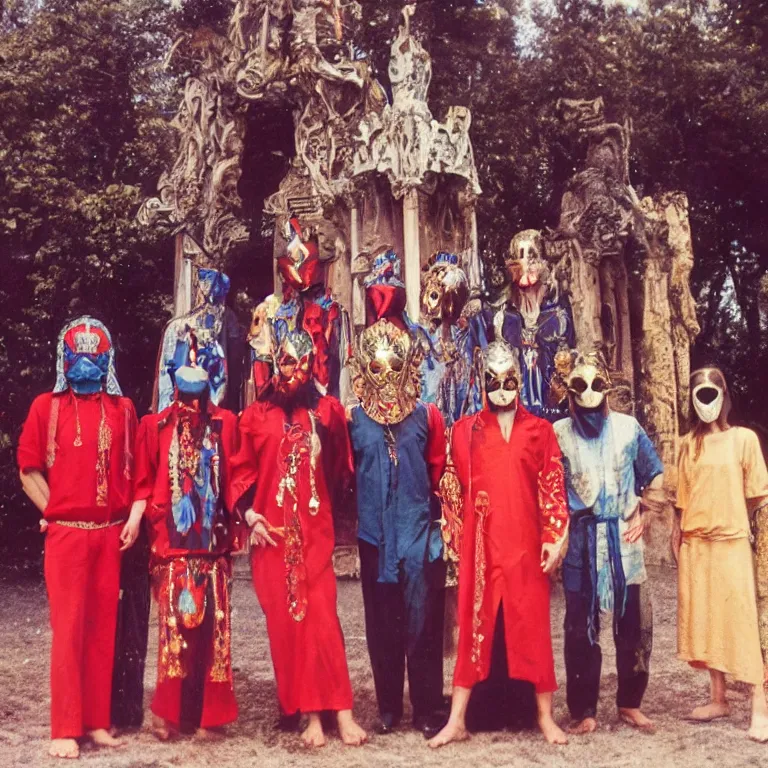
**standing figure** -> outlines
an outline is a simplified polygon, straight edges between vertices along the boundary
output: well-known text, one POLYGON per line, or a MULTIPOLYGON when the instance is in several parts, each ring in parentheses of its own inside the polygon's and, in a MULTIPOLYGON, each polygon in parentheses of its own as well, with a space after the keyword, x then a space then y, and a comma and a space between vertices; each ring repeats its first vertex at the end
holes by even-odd
POLYGON ((444 422, 436 405, 419 402, 422 349, 404 321, 405 291, 394 270, 383 282, 372 282, 365 292, 372 324, 361 333, 353 368, 352 386, 361 403, 351 410, 349 429, 354 453, 358 490, 358 538, 367 640, 380 716, 377 733, 389 734, 402 719, 405 666, 407 659, 413 726, 430 739, 443 726, 443 620, 445 600, 445 564, 442 559, 439 504, 436 493, 445 462, 444 422))
POLYGON ((195 354, 197 365, 208 373, 209 400, 216 406, 229 407, 236 411, 239 405, 240 361, 242 354, 240 329, 233 312, 225 304, 230 287, 229 276, 216 270, 200 268, 198 272, 198 303, 190 312, 169 322, 164 331, 161 344, 152 411, 159 413, 171 405, 175 398, 174 370, 189 363, 192 339, 196 344, 195 354))
POLYGON ((672 543, 679 565, 678 614, 678 656, 694 667, 709 669, 711 684, 711 703, 693 709, 690 719, 701 722, 728 717, 731 711, 726 698, 725 674, 752 686, 750 738, 761 742, 768 741, 768 710, 763 685, 763 661, 761 653, 753 555, 750 543, 750 516, 768 504, 768 473, 757 436, 752 430, 728 424, 731 402, 724 375, 716 368, 708 367, 694 371, 691 377, 693 428, 684 438, 680 451, 677 500, 676 505, 682 514, 672 543))
POLYGON ((271 331, 267 343, 252 344, 252 353, 254 388, 257 397, 268 388, 276 372, 274 355, 287 333, 302 329, 311 337, 313 344, 313 377, 323 394, 344 398, 342 383, 342 371, 349 355, 349 320, 346 311, 330 297, 324 283, 324 266, 320 258, 317 238, 305 237, 298 219, 293 216, 286 224, 287 245, 285 254, 277 259, 277 268, 283 283, 282 302, 268 301, 269 311, 265 309, 264 318, 268 320, 271 331))
MULTIPOLYGON (((489 306, 470 320, 472 344, 484 349, 491 340, 502 340, 518 351, 522 375, 520 395, 522 402, 529 412, 554 422, 568 413, 560 404, 560 391, 552 386, 556 375, 555 358, 559 349, 574 346, 573 320, 567 299, 560 294, 555 277, 545 259, 544 240, 537 230, 525 230, 513 236, 505 266, 511 283, 508 301, 500 308, 489 306)), ((474 386, 477 391, 480 385, 478 380, 474 386)))
POLYGON ((152 587, 158 607, 158 665, 157 684, 151 706, 154 717, 153 731, 159 739, 166 740, 182 731, 195 731, 198 738, 209 738, 211 731, 237 719, 231 666, 230 635, 231 550, 237 547, 237 524, 231 513, 229 490, 232 480, 231 463, 237 447, 237 416, 211 403, 209 374, 195 363, 194 353, 190 364, 174 370, 175 394, 172 404, 159 413, 143 417, 137 442, 137 477, 129 526, 136 531, 145 512, 150 530, 152 587))
POLYGON ((422 365, 422 400, 437 404, 448 427, 460 418, 467 404, 472 357, 472 350, 468 328, 464 325, 459 325, 461 314, 469 296, 469 282, 456 255, 438 251, 432 258, 423 280, 421 303, 421 323, 427 323, 431 349, 422 365))
POLYGON ((570 514, 570 539, 562 568, 566 602, 565 633, 565 657, 567 681, 567 702, 573 721, 570 731, 575 734, 592 733, 597 727, 596 718, 602 659, 599 637, 601 612, 612 612, 618 680, 617 707, 621 720, 635 727, 651 731, 654 724, 639 710, 647 686, 652 642, 652 608, 648 590, 642 537, 645 524, 644 508, 660 508, 663 502, 663 466, 649 437, 633 417, 610 410, 605 396, 612 385, 605 365, 599 355, 578 355, 567 379, 571 416, 553 424, 565 464, 570 514))
POLYGON ((263 395, 246 409, 240 419, 240 449, 235 463, 233 496, 245 510, 245 520, 250 529, 252 578, 258 599, 265 614, 281 712, 288 717, 298 712, 308 715, 309 723, 301 737, 307 747, 319 747, 326 744, 320 714, 327 709, 336 713, 340 735, 346 745, 361 745, 367 736, 352 718, 353 700, 342 631, 337 614, 336 576, 333 569, 334 531, 333 511, 353 502, 349 495, 353 478, 344 409, 335 398, 320 394, 313 380, 313 340, 305 331, 296 330, 285 333, 277 351, 277 371, 263 395))
POLYGON ((51 659, 51 756, 75 759, 79 753, 78 738, 88 735, 99 746, 118 746, 122 743, 109 735, 112 679, 120 576, 120 540, 131 503, 134 442, 137 424, 134 406, 122 395, 116 376, 114 350, 110 334, 102 323, 86 315, 64 326, 58 338, 55 388, 33 401, 18 444, 18 461, 23 490, 43 515, 41 530, 47 532, 45 547, 45 573, 53 635, 51 659))
POLYGON ((535 689, 539 726, 548 743, 565 744, 567 739, 552 717, 552 694, 556 687, 550 625, 550 575, 558 565, 568 526, 568 518, 563 467, 553 428, 546 420, 534 416, 519 403, 521 373, 517 355, 505 342, 492 342, 483 354, 483 372, 487 406, 478 413, 461 419, 452 429, 450 454, 455 466, 448 468, 458 481, 457 509, 450 510, 460 519, 460 541, 451 541, 459 556, 459 641, 451 713, 447 726, 429 743, 432 748, 468 738, 465 718, 473 686, 489 676, 494 642, 505 643, 509 678, 531 682, 535 689))

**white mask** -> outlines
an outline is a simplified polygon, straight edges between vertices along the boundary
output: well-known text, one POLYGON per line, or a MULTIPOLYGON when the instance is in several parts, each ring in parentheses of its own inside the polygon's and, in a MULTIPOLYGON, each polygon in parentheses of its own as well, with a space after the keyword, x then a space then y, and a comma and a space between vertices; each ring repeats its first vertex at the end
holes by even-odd
POLYGON ((705 382, 694 387, 693 392, 693 405, 695 410, 701 421, 707 424, 712 423, 718 419, 722 410, 724 399, 724 390, 720 387, 710 382, 705 382), (713 389, 717 393, 714 399, 706 398, 709 402, 700 399, 700 395, 704 395, 703 390, 710 390, 710 396, 713 389))
POLYGON ((572 395, 577 406, 587 409, 596 409, 603 403, 609 384, 596 366, 589 363, 582 363, 576 366, 568 378, 568 390, 572 395))
POLYGON ((488 400, 492 404, 498 408, 507 410, 515 407, 519 389, 520 374, 519 365, 515 352, 504 342, 494 342, 488 346, 485 354, 484 365, 485 388, 488 400))

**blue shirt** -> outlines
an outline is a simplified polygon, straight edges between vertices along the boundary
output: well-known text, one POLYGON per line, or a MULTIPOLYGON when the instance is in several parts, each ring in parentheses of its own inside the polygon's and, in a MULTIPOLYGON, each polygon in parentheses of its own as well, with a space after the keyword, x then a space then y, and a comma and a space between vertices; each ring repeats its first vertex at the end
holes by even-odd
MULTIPOLYGON (((439 559, 443 555, 439 521, 440 515, 439 502, 433 493, 428 452, 430 437, 429 411, 424 403, 418 402, 413 412, 400 423, 386 427, 372 420, 360 406, 352 411, 350 435, 354 455, 357 484, 357 500, 359 524, 358 537, 379 548, 379 582, 397 583, 401 563, 406 559, 424 563, 439 559), (387 430, 392 434, 397 461, 393 461, 387 441, 387 430)), ((434 459, 444 462, 444 455, 434 459)))

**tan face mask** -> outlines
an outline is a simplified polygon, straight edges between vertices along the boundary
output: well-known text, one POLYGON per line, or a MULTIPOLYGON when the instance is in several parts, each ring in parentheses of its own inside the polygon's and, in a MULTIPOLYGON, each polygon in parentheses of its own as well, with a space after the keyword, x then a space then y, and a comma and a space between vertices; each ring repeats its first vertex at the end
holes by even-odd
POLYGON ((603 374, 597 366, 587 363, 583 363, 576 366, 569 376, 567 384, 569 393, 572 395, 577 406, 590 410, 598 408, 603 403, 609 384, 603 374))

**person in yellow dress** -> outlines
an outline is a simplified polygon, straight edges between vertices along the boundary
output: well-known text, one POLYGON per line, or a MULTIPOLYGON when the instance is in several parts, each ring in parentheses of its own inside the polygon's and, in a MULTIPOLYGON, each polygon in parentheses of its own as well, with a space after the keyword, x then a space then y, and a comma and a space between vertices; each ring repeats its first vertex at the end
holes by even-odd
POLYGON ((753 686, 752 713, 749 737, 757 741, 768 741, 768 708, 763 687, 763 663, 759 635, 754 563, 750 539, 750 515, 768 503, 768 473, 757 435, 747 428, 732 426, 728 423, 731 401, 725 378, 718 368, 709 367, 694 371, 691 377, 691 392, 693 428, 683 439, 680 452, 678 488, 676 505, 681 512, 673 540, 673 548, 679 563, 678 614, 678 656, 693 666, 710 670, 711 702, 694 709, 689 719, 705 722, 730 716, 730 709, 726 696, 725 674, 753 686))

